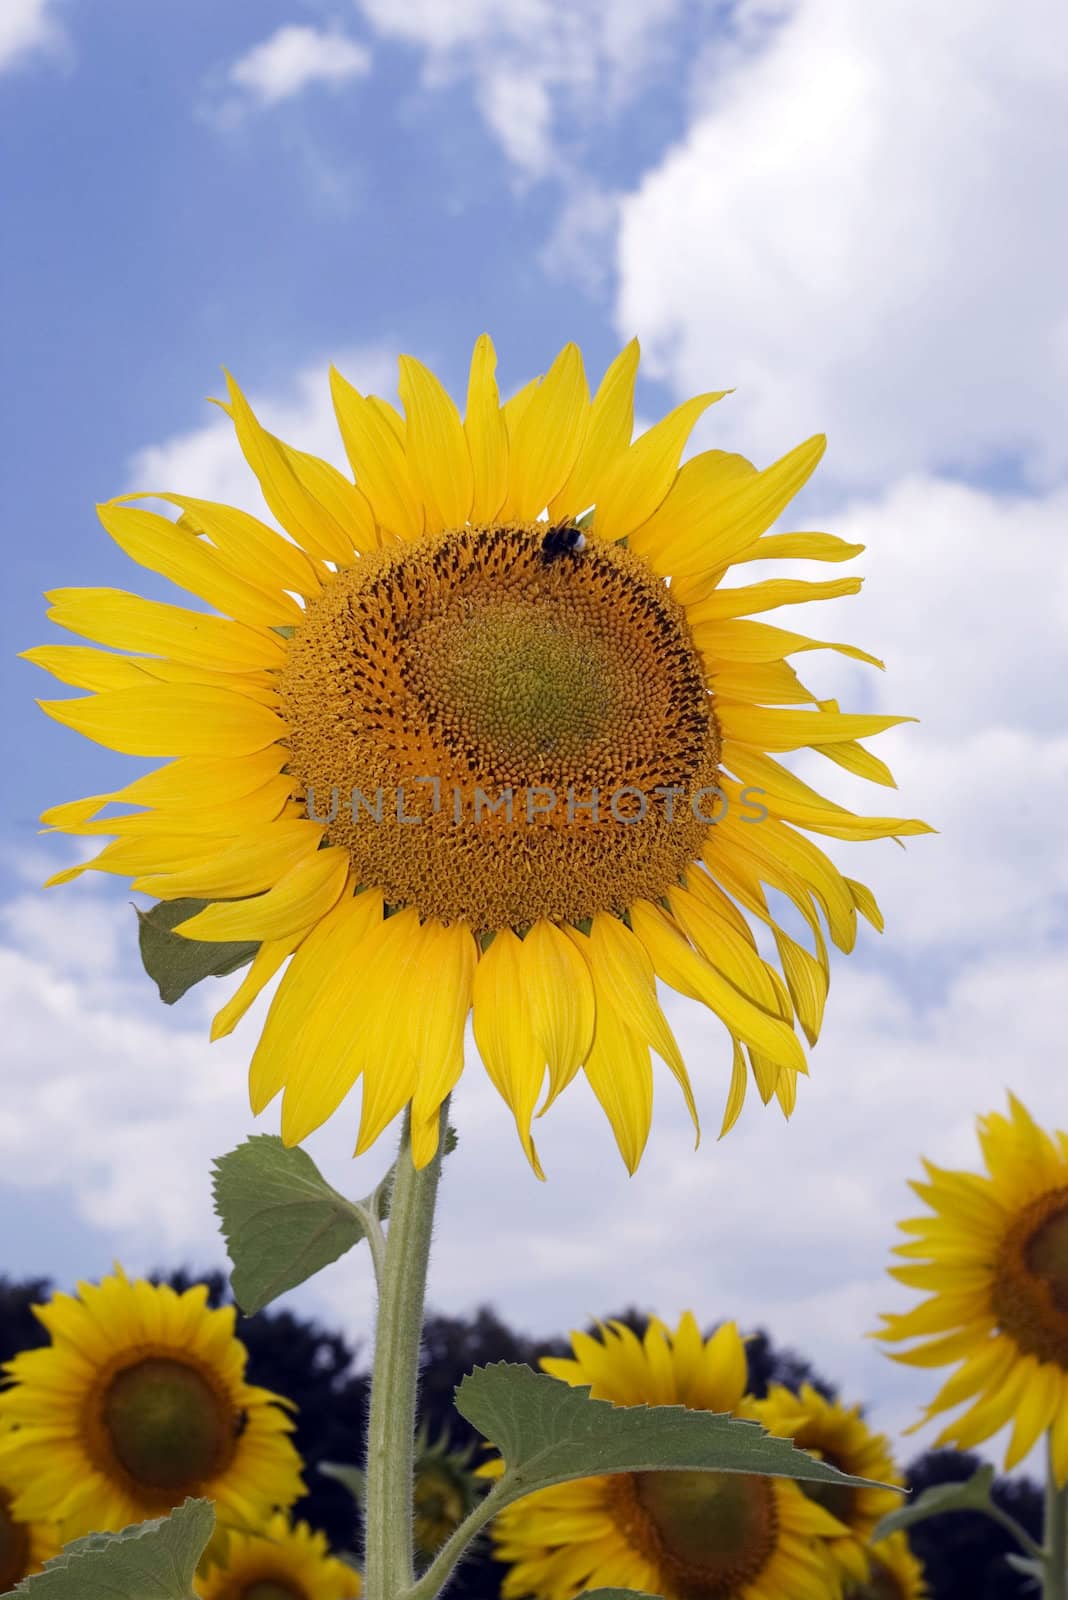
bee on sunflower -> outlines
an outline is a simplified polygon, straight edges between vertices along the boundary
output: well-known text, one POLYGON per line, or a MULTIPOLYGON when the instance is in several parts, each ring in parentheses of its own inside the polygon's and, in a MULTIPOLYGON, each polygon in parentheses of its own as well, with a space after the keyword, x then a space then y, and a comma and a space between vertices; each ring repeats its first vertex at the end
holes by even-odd
POLYGON ((79 1283, 77 1297, 61 1293, 34 1311, 51 1336, 49 1345, 21 1352, 4 1366, 9 1386, 0 1393, 0 1480, 8 1497, 6 1515, 25 1523, 58 1522, 66 1541, 94 1531, 114 1531, 169 1512, 193 1495, 213 1500, 221 1527, 255 1526, 279 1507, 288 1507, 303 1491, 299 1457, 289 1437, 293 1425, 279 1396, 245 1382, 246 1349, 234 1336, 235 1308, 208 1309, 206 1286, 196 1285, 179 1294, 168 1286, 128 1279, 119 1268, 98 1284, 79 1283))
POLYGON ((284 969, 251 1064, 251 1100, 258 1113, 282 1092, 282 1138, 296 1144, 332 1115, 358 1079, 364 1086, 356 1151, 365 1151, 403 1108, 410 1107, 412 1156, 424 1168, 436 1151, 440 1108, 461 1074, 466 1017, 487 1072, 511 1109, 529 1162, 541 1174, 531 1124, 582 1070, 605 1111, 628 1169, 637 1167, 650 1130, 653 1050, 671 1070, 697 1123, 688 1071, 656 996, 656 979, 709 1007, 727 1029, 730 1064, 723 1132, 737 1120, 750 1078, 788 1114, 818 1031, 830 980, 827 939, 848 952, 860 917, 882 927, 871 891, 838 870, 808 835, 860 841, 929 831, 915 819, 855 816, 796 777, 777 757, 804 748, 881 785, 892 777, 860 741, 906 719, 842 712, 804 686, 789 658, 822 649, 881 666, 863 650, 755 620, 781 607, 856 593, 860 579, 723 581, 764 559, 842 562, 860 550, 826 533, 767 533, 824 453, 817 435, 765 469, 715 448, 678 464, 694 424, 720 393, 691 398, 632 441, 637 342, 614 359, 592 400, 576 346, 501 405, 492 342, 481 336, 472 355, 465 417, 424 365, 400 358, 403 414, 332 373, 333 400, 354 480, 266 431, 233 381, 225 409, 279 531, 247 513, 179 493, 154 496, 179 510, 178 522, 120 500, 99 507, 102 525, 128 556, 211 606, 207 613, 110 589, 54 590, 50 618, 101 647, 47 645, 26 655, 88 697, 41 702, 55 720, 117 751, 169 763, 108 793, 54 807, 43 819, 59 831, 112 837, 95 858, 56 874, 57 882, 89 869, 119 874, 159 901, 206 901, 177 931, 190 939, 258 944, 249 972, 214 1021, 214 1037, 231 1030, 266 984, 284 969), (768 889, 791 901, 809 931, 803 944, 775 920, 768 889), (771 930, 779 966, 761 955, 752 925, 771 930), (138 809, 101 817, 110 801, 138 809))

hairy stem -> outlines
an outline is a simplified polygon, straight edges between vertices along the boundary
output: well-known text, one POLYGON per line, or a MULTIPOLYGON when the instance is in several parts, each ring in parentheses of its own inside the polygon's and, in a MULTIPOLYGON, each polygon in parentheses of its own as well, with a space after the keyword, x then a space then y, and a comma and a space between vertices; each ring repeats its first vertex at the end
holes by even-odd
POLYGON ((370 1410, 366 1480, 365 1600, 395 1600, 412 1585, 414 1576, 412 1523, 413 1447, 420 1347, 430 1243, 446 1126, 446 1106, 442 1107, 438 1153, 422 1171, 413 1166, 408 1113, 394 1173, 384 1256, 381 1265, 370 1410))
POLYGON ((1068 1487, 1058 1488, 1054 1469, 1052 1437, 1047 1435, 1047 1471, 1045 1497, 1045 1513, 1043 1563, 1043 1600, 1068 1600, 1068 1487))

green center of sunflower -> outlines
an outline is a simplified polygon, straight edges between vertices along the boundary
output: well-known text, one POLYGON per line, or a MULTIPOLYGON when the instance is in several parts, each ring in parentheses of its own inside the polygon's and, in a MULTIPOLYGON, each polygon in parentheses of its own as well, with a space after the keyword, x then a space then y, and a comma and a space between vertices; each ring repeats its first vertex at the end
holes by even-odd
POLYGON ((726 1600, 762 1572, 775 1546, 778 1522, 773 1488, 766 1478, 735 1473, 666 1471, 630 1474, 620 1484, 624 1504, 623 1525, 641 1553, 656 1566, 667 1588, 682 1600, 726 1600))
POLYGON ((210 1382, 194 1368, 179 1360, 153 1357, 120 1370, 109 1385, 103 1399, 103 1423, 117 1459, 137 1484, 154 1490, 175 1491, 207 1481, 224 1466, 233 1450, 234 1420, 232 1411, 210 1382))
POLYGON ((16 1521, 11 1512, 9 1497, 0 1489, 0 1592, 5 1593, 25 1576, 29 1564, 30 1546, 29 1531, 25 1524, 16 1521))
POLYGON ((991 1301, 1000 1325, 1024 1351, 1068 1370, 1068 1187, 1047 1192, 1021 1211, 1002 1240, 997 1259, 991 1301))
POLYGON ((254 1581, 249 1587, 242 1589, 238 1600, 305 1600, 302 1591, 272 1579, 254 1581))
POLYGON ((348 849, 359 881, 382 888, 389 905, 413 905, 425 916, 470 922, 476 929, 523 927, 542 917, 571 922, 662 894, 700 852, 714 808, 720 742, 704 674, 681 607, 643 561, 625 550, 590 539, 586 549, 546 559, 545 523, 509 528, 465 528, 376 552, 340 574, 309 607, 290 644, 279 684, 291 751, 288 769, 312 797, 311 814, 328 821, 327 840, 348 849))

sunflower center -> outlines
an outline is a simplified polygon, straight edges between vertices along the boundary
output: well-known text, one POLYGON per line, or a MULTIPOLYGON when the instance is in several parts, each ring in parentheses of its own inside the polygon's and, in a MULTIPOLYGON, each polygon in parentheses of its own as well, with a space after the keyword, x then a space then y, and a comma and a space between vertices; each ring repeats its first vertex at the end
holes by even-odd
POLYGON ((1028 1353, 1068 1370, 1068 1187, 1045 1193, 1021 1212, 1003 1239, 996 1265, 992 1304, 1001 1326, 1028 1353))
POLYGON ((173 1492, 206 1481, 223 1467, 233 1450, 233 1414, 211 1384, 195 1369, 179 1360, 151 1357, 123 1369, 112 1380, 103 1397, 103 1423, 118 1461, 139 1485, 173 1492))
POLYGON ((600 543, 547 560, 544 523, 510 528, 465 528, 376 552, 341 574, 312 603, 291 642, 279 684, 291 751, 288 769, 305 789, 311 814, 327 822, 326 839, 349 850, 359 881, 382 888, 390 905, 414 905, 424 916, 467 921, 477 929, 527 925, 541 917, 573 922, 662 894, 699 852, 715 809, 720 740, 700 662, 680 606, 644 563, 624 549, 600 543))
POLYGON ((680 1600, 726 1600, 762 1572, 775 1546, 778 1524, 773 1488, 765 1478, 741 1474, 697 1471, 668 1471, 630 1474, 618 1480, 624 1529, 642 1554, 657 1567, 680 1600))
POLYGON ((29 1530, 24 1523, 16 1521, 11 1512, 9 1497, 0 1489, 0 1592, 5 1593, 25 1576, 29 1564, 30 1544, 29 1530))
POLYGON ((254 1581, 250 1586, 242 1589, 237 1600, 305 1600, 302 1591, 272 1579, 254 1581))

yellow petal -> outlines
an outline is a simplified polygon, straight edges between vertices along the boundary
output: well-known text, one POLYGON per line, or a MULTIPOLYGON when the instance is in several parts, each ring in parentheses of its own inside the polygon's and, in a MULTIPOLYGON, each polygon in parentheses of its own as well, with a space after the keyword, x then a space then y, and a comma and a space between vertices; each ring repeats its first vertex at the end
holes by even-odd
POLYGON ((565 345, 513 425, 509 415, 509 472, 508 515, 518 521, 530 521, 537 517, 561 488, 571 472, 586 433, 590 404, 581 354, 576 344, 565 345))
POLYGON ((746 617, 786 605, 811 603, 854 595, 860 591, 863 581, 859 576, 819 582, 788 579, 775 579, 751 585, 718 589, 708 598, 689 608, 687 613, 698 648, 704 648, 708 637, 703 631, 706 626, 729 619, 746 617))
POLYGON ((734 559, 740 562, 768 559, 781 560, 812 560, 839 562, 853 559, 864 551, 866 546, 862 544, 851 544, 836 536, 820 532, 792 532, 764 536, 747 547, 734 559))
POLYGON ((630 445, 633 433, 634 411, 634 389, 639 360, 639 343, 634 338, 611 363, 593 400, 586 435, 573 469, 564 487, 550 502, 550 516, 554 521, 576 517, 597 501, 601 486, 630 445))
POLYGON ((617 461, 602 481, 592 523, 594 534, 614 542, 628 536, 654 513, 669 491, 675 479, 680 457, 694 425, 704 411, 728 391, 701 395, 683 403, 636 440, 617 461))
MULTIPOLYGON (((311 499, 332 522, 336 534, 332 531, 329 538, 330 547, 342 548, 341 539, 358 552, 365 553, 374 550, 380 543, 372 509, 365 495, 331 463, 311 454, 297 450, 279 440, 279 444, 294 475, 311 499)), ((350 557, 339 558, 343 565, 351 561, 350 557)))
POLYGON ((406 412, 406 456, 411 479, 424 504, 426 531, 432 532, 463 527, 467 522, 473 498, 473 471, 463 426, 456 406, 438 378, 412 356, 400 356, 399 393, 406 412))
POLYGON ((743 1107, 748 1081, 748 1071, 742 1047, 737 1039, 733 1038, 732 1072, 720 1132, 717 1138, 722 1139, 733 1127, 737 1121, 743 1107))
POLYGON ((685 575, 723 567, 738 557, 758 536, 765 532, 814 471, 826 448, 825 436, 818 435, 794 449, 771 466, 759 472, 736 470, 731 465, 742 458, 715 459, 695 475, 705 492, 688 494, 672 519, 665 506, 665 525, 645 536, 657 553, 650 556, 657 570, 685 575))
POLYGON ((229 407, 239 446, 260 485, 264 500, 274 516, 301 546, 314 556, 344 564, 351 563, 354 543, 347 530, 336 522, 319 499, 312 495, 296 469, 298 463, 276 437, 262 427, 236 382, 226 373, 229 407))
POLYGON ((271 711, 241 695, 221 689, 155 684, 144 687, 113 691, 81 699, 37 702, 48 716, 101 744, 130 755, 241 756, 261 750, 286 734, 286 725, 271 711))
POLYGON ((177 924, 174 931, 184 937, 212 942, 251 940, 280 940, 319 921, 339 899, 348 874, 349 852, 341 847, 328 847, 300 860, 262 895, 246 901, 226 902, 209 906, 185 922, 177 924))
POLYGON ((631 910, 635 931, 650 955, 657 975, 670 986, 701 1001, 719 1016, 733 1036, 750 1043, 779 1064, 803 1072, 807 1070, 803 1050, 796 1036, 778 1017, 770 1015, 741 992, 674 930, 660 911, 647 902, 638 902, 631 910))
POLYGON ((570 928, 568 934, 589 963, 594 985, 596 1008, 594 1035, 584 1066, 584 1074, 608 1119, 621 1155, 629 1172, 635 1172, 648 1139, 652 1116, 653 1082, 648 1044, 623 1022, 615 1007, 615 996, 605 989, 599 969, 594 967, 588 937, 570 928))
POLYGON ((702 651, 709 660, 767 662, 805 651, 827 649, 880 668, 884 665, 881 660, 853 646, 817 640, 767 624, 743 619, 732 619, 718 623, 706 623, 703 628, 702 651))
POLYGON ((317 850, 323 829, 308 821, 297 818, 272 822, 215 851, 209 856, 173 871, 158 870, 134 879, 133 888, 164 900, 186 898, 227 899, 259 894, 271 888, 298 861, 317 850))
POLYGON ((109 647, 173 657, 190 664, 221 671, 246 672, 260 668, 278 668, 286 661, 283 640, 276 634, 221 617, 149 600, 117 589, 72 589, 51 590, 46 597, 51 603, 47 618, 61 626, 109 647))
POLYGON ((717 708, 717 717, 724 739, 754 746, 763 751, 783 752, 873 735, 916 718, 862 714, 815 712, 747 706, 735 703, 727 703, 717 708))
POLYGON ((153 770, 119 790, 56 806, 42 813, 41 822, 63 829, 92 816, 110 802, 177 808, 187 816, 205 806, 225 806, 259 789, 279 773, 289 754, 282 746, 274 745, 252 755, 235 759, 187 757, 153 770))
MULTIPOLYGON (((340 902, 309 934, 297 950, 275 994, 250 1067, 250 1100, 253 1113, 259 1114, 291 1078, 306 1070, 313 1078, 329 1041, 343 1038, 350 1024, 347 1012, 348 997, 354 986, 346 980, 355 968, 355 956, 368 936, 374 937, 382 922, 382 895, 375 890, 341 898, 340 902)), ((321 1120, 330 1115, 343 1096, 339 1095, 329 1104, 330 1085, 320 1078, 326 1107, 321 1120)))
POLYGON ((533 925, 519 945, 520 978, 530 1011, 531 1027, 550 1073, 543 1113, 580 1069, 591 1044, 594 1024, 594 994, 589 969, 568 937, 555 925, 542 919, 533 925))
POLYGON ((304 611, 292 597, 277 589, 270 591, 229 570, 205 541, 160 515, 118 504, 101 504, 96 511, 107 532, 131 559, 195 594, 220 611, 242 621, 273 626, 300 623, 304 611))
POLYGON ((436 1154, 441 1106, 462 1074, 464 1056, 464 1033, 467 1016, 471 1008, 477 949, 470 929, 461 924, 444 925, 430 920, 424 927, 423 969, 419 1002, 412 1010, 413 1053, 418 1074, 411 1109, 413 1162, 423 1168, 436 1154))
POLYGON ((423 531, 423 509, 410 478, 403 443, 382 410, 365 397, 332 368, 330 376, 332 395, 343 443, 359 487, 369 500, 378 524, 401 539, 417 538, 423 531))
POLYGON ((748 938, 740 935, 719 913, 719 909, 680 886, 672 886, 669 895, 672 913, 684 934, 711 965, 719 971, 743 994, 772 1017, 778 1013, 777 998, 771 972, 748 938))
POLYGON ((488 335, 484 334, 477 339, 471 360, 464 427, 473 472, 473 498, 470 516, 473 524, 492 523, 503 505, 508 487, 508 429, 500 405, 496 377, 496 352, 488 335))
POLYGON ((234 569, 272 587, 311 596, 319 592, 325 571, 319 559, 311 556, 296 544, 249 513, 223 504, 172 493, 122 496, 116 503, 135 498, 152 498, 176 506, 196 531, 204 534, 234 569))
POLYGON ((870 781, 896 789, 896 782, 890 769, 882 760, 855 741, 845 741, 841 743, 819 746, 819 753, 842 768, 870 781))
POLYGON ((237 990, 213 1018, 210 1033, 212 1042, 231 1033, 263 990, 304 938, 306 930, 301 929, 283 938, 262 943, 237 990))
POLYGON ((146 679, 141 667, 128 657, 112 655, 93 646, 58 645, 35 647, 20 653, 20 657, 43 669, 64 684, 97 692, 144 686, 146 679))
POLYGON ((497 931, 488 949, 480 956, 473 980, 473 1025, 476 1044, 490 1080, 512 1110, 524 1151, 538 1178, 544 1177, 530 1131, 531 1123, 544 1075, 544 1056, 532 1029, 528 1003, 523 989, 518 937, 509 929, 497 931))

